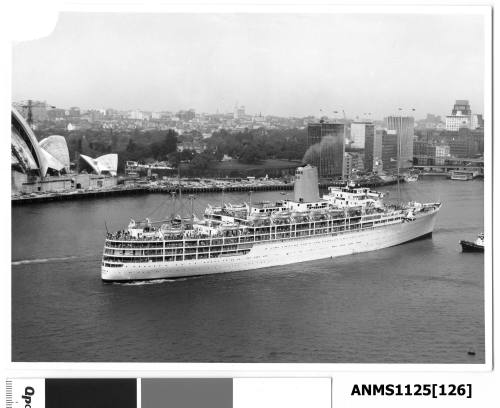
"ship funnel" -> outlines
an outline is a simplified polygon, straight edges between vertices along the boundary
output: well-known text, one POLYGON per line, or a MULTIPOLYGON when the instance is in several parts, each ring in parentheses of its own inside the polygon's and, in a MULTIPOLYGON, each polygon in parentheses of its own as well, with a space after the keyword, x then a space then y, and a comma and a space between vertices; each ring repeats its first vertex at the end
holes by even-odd
POLYGON ((317 168, 309 165, 297 168, 295 173, 294 196, 294 201, 299 202, 315 202, 319 201, 318 174, 317 168))

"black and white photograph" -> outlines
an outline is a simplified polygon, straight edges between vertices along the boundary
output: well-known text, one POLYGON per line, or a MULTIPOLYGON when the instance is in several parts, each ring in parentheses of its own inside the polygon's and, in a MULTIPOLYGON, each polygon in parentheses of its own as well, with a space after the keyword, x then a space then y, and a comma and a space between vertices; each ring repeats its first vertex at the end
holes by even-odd
POLYGON ((485 300, 491 274, 491 225, 485 222, 491 210, 492 173, 490 8, 453 6, 418 10, 397 8, 296 12, 62 12, 49 35, 12 44, 11 135, 11 362, 272 363, 483 365, 488 364, 488 306, 485 300))

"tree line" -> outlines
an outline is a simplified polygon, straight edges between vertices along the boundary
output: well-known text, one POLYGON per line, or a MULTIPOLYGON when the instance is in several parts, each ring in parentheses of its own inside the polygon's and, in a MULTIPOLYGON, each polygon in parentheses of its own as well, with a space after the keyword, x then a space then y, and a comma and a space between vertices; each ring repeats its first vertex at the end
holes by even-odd
POLYGON ((118 172, 122 172, 126 161, 130 160, 145 163, 157 161, 167 161, 175 167, 181 162, 188 163, 191 171, 200 172, 217 164, 226 155, 242 163, 257 165, 267 159, 301 160, 306 150, 307 131, 303 129, 260 129, 231 132, 223 129, 216 131, 208 138, 201 141, 206 148, 201 152, 196 152, 188 149, 178 152, 178 146, 184 138, 202 137, 199 133, 191 132, 187 135, 180 135, 171 129, 165 131, 157 130, 150 130, 142 131, 138 129, 130 131, 121 131, 101 129, 97 130, 93 129, 66 131, 51 129, 45 129, 37 131, 37 137, 41 139, 53 134, 59 134, 65 137, 68 147, 71 160, 75 160, 78 153, 96 157, 110 153, 117 153, 119 160, 118 172))

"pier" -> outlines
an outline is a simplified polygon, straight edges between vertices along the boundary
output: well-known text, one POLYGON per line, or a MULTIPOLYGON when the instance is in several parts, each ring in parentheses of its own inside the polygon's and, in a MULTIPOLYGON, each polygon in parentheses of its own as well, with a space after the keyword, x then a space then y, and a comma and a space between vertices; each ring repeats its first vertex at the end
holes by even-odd
MULTIPOLYGON (((37 193, 15 196, 11 199, 12 205, 18 205, 56 201, 88 199, 93 199, 117 196, 132 195, 157 193, 162 194, 169 194, 174 192, 179 193, 179 186, 175 184, 145 184, 143 185, 120 185, 115 187, 90 190, 76 190, 56 192, 37 193)), ((182 192, 188 194, 216 193, 225 192, 276 191, 282 191, 293 190, 293 183, 277 182, 259 183, 235 183, 228 185, 217 184, 204 186, 184 184, 181 183, 182 192)), ((373 188, 396 183, 396 180, 383 182, 384 181, 372 181, 368 180, 360 183, 360 186, 373 188)), ((325 189, 330 186, 339 185, 345 182, 340 181, 336 182, 322 182, 318 184, 321 189, 325 189)))

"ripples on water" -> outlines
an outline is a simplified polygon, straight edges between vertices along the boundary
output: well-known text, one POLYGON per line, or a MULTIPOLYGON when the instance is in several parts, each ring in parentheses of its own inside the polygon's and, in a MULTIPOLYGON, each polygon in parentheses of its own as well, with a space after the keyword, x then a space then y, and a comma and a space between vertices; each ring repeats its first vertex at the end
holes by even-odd
MULTIPOLYGON (((462 254, 458 242, 462 238, 473 239, 483 228, 483 185, 481 181, 461 182, 439 179, 402 185, 403 200, 443 201, 433 238, 373 252, 298 264, 212 276, 103 285, 99 277, 100 259, 105 233, 105 219, 109 230, 123 228, 131 217, 138 219, 148 216, 148 209, 158 209, 150 218, 159 219, 173 212, 170 200, 166 194, 51 203, 13 208, 12 291, 12 355, 14 361, 270 362, 385 363, 484 363, 484 295, 483 254, 462 254), (476 356, 466 354, 471 347, 475 349, 476 356)), ((200 218, 207 203, 218 204, 220 195, 198 195, 194 208, 200 218)), ((253 200, 285 198, 278 192, 254 193, 253 200)), ((236 202, 248 200, 247 193, 226 194, 226 200, 236 202)), ((396 187, 388 187, 389 199, 394 199, 396 187)))

